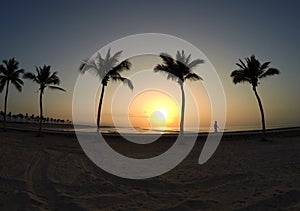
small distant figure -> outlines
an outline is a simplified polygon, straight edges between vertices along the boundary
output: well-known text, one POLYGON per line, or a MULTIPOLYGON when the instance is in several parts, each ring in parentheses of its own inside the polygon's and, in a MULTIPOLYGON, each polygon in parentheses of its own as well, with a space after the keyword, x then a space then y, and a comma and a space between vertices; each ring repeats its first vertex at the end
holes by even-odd
POLYGON ((214 132, 217 133, 218 131, 219 126, 218 125, 217 121, 215 121, 214 126, 214 132))

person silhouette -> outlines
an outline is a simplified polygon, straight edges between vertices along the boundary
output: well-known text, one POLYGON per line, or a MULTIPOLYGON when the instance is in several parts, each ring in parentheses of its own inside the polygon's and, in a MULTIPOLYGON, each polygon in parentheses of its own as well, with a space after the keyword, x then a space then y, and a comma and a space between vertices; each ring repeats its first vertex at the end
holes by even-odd
POLYGON ((217 121, 215 121, 214 126, 214 132, 217 133, 218 131, 219 126, 218 125, 217 121))

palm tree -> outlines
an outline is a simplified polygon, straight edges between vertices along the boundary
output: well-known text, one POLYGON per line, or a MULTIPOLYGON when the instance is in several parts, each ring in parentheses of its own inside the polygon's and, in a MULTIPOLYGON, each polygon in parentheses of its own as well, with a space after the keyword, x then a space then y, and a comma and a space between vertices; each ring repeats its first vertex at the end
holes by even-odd
POLYGON ((19 92, 23 91, 22 90, 23 82, 20 78, 24 71, 23 69, 19 69, 19 62, 17 61, 13 58, 12 58, 8 60, 3 60, 4 65, 0 65, 0 93, 2 92, 5 86, 6 86, 5 100, 4 103, 4 130, 6 130, 6 120, 7 104, 8 92, 10 83, 14 85, 19 92))
POLYGON ((274 68, 269 68, 269 66, 270 62, 265 62, 262 64, 256 59, 254 55, 253 54, 250 58, 248 57, 245 58, 246 63, 244 63, 240 58, 239 61, 241 63, 236 63, 237 67, 239 68, 231 73, 231 77, 233 78, 233 83, 235 84, 243 82, 247 82, 251 84, 252 86, 252 90, 254 91, 259 107, 261 115, 262 127, 263 139, 265 136, 265 120, 263 106, 260 98, 257 92, 257 87, 259 83, 259 80, 268 76, 270 76, 275 75, 280 73, 278 69, 274 68))
POLYGON ((55 72, 51 73, 50 69, 51 67, 50 65, 46 66, 45 64, 43 67, 36 67, 36 74, 30 73, 29 72, 24 74, 24 78, 29 79, 38 84, 39 84, 40 88, 39 87, 40 95, 40 109, 39 128, 39 135, 41 135, 42 124, 43 118, 43 95, 46 88, 48 88, 63 91, 65 92, 66 91, 62 88, 55 85, 60 85, 60 80, 58 76, 57 77, 57 72, 55 72))
POLYGON ((182 51, 177 51, 176 58, 177 59, 174 59, 169 55, 165 53, 161 53, 160 56, 163 61, 163 64, 159 64, 155 66, 154 71, 157 72, 162 72, 167 74, 167 79, 170 79, 175 81, 180 85, 181 91, 182 100, 181 109, 180 132, 181 136, 183 134, 184 130, 184 122, 185 100, 185 94, 183 85, 186 80, 196 81, 199 80, 203 80, 201 77, 192 71, 194 68, 200 64, 204 63, 204 60, 200 59, 198 59, 191 61, 191 55, 190 53, 187 57, 182 49, 182 51))
POLYGON ((98 107, 97 120, 97 124, 98 130, 100 127, 100 117, 103 99, 104 95, 105 87, 107 86, 110 79, 113 81, 120 81, 127 85, 132 91, 133 87, 133 86, 132 82, 128 79, 124 77, 122 77, 120 73, 125 70, 130 70, 131 64, 128 60, 125 60, 120 63, 118 61, 121 55, 122 51, 120 51, 116 52, 112 57, 109 49, 104 59, 98 51, 96 57, 93 59, 87 59, 83 60, 79 68, 79 71, 83 74, 87 70, 95 72, 99 78, 101 82, 102 88, 101 94, 98 107))

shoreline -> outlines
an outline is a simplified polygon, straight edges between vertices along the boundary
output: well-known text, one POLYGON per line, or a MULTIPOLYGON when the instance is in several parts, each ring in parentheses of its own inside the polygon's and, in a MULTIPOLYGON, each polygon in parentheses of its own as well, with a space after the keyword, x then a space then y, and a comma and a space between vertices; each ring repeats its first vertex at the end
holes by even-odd
MULTIPOLYGON (((66 125, 44 124, 42 128, 42 133, 52 135, 59 135, 72 136, 76 137, 76 133, 84 134, 88 135, 97 133, 95 132, 75 132, 75 128, 72 124, 66 125), (71 129, 71 131, 57 130, 53 129, 56 128, 63 128, 71 129)), ((7 131, 17 131, 30 132, 35 133, 33 132, 38 132, 38 127, 37 129, 38 124, 34 123, 21 123, 9 122, 7 125, 7 131), (31 126, 26 128, 24 125, 31 126)), ((287 136, 291 132, 291 136, 300 134, 300 126, 293 126, 295 127, 290 127, 276 128, 266 129, 266 135, 271 137, 275 135, 283 135, 287 136)), ((229 131, 217 132, 225 138, 235 136, 233 137, 240 136, 254 136, 252 137, 260 136, 262 132, 261 130, 243 130, 239 131, 229 131)), ((123 133, 127 136, 147 136, 170 137, 176 137, 179 135, 175 133, 170 134, 170 133, 163 134, 155 133, 157 134, 147 133, 139 133, 141 134, 133 133, 123 133)), ((186 132, 185 135, 187 136, 192 134, 193 135, 197 134, 198 137, 204 137, 215 134, 214 132, 186 132)), ((119 132, 106 132, 101 134, 102 136, 109 137, 122 136, 119 132)), ((2 127, 0 127, 0 132, 4 132, 2 127)))

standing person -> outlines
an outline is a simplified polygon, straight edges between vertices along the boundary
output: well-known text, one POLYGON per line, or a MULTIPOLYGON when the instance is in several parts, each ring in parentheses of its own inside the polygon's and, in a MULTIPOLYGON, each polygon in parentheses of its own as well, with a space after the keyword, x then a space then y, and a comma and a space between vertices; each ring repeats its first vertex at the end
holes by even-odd
POLYGON ((218 131, 219 126, 218 125, 217 121, 215 121, 214 126, 214 132, 217 133, 218 131))

